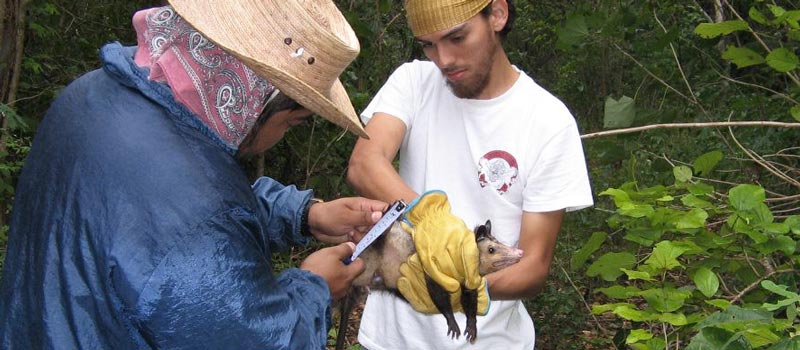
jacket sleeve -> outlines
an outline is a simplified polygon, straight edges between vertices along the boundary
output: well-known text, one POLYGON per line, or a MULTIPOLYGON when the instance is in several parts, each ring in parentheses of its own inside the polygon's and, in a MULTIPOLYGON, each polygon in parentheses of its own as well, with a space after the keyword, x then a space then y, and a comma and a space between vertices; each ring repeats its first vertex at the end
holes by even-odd
POLYGON ((300 269, 287 269, 277 276, 273 275, 269 256, 259 249, 251 232, 259 226, 251 214, 233 212, 211 219, 176 243, 149 277, 136 303, 132 322, 146 342, 156 349, 324 349, 331 322, 331 295, 326 283, 321 277, 300 269))
POLYGON ((304 246, 308 244, 309 238, 301 235, 301 215, 306 203, 314 194, 311 190, 300 191, 293 185, 286 186, 268 177, 261 177, 252 185, 252 189, 258 201, 258 209, 262 214, 258 216, 266 219, 262 224, 266 234, 270 250, 275 251, 286 251, 292 246, 304 246))

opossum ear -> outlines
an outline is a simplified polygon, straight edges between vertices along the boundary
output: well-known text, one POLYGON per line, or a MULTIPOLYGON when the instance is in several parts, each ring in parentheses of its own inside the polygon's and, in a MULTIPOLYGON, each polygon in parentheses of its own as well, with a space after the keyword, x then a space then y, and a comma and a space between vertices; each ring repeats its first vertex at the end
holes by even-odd
POLYGON ((485 238, 486 238, 489 233, 490 227, 490 225, 478 225, 475 229, 474 231, 476 236, 476 242, 478 242, 485 238))
POLYGON ((491 235, 491 221, 489 220, 487 220, 485 224, 487 234, 491 235))

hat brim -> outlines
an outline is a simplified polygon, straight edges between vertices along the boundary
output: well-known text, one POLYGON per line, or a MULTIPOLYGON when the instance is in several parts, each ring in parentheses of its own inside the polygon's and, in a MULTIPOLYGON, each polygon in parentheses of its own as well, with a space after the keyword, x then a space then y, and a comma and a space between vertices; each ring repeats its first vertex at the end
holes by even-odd
POLYGON ((261 74, 282 92, 309 110, 358 136, 369 139, 369 135, 364 129, 357 115, 346 91, 341 81, 337 79, 333 84, 328 97, 322 94, 301 80, 280 70, 235 53, 231 52, 257 73, 261 74))

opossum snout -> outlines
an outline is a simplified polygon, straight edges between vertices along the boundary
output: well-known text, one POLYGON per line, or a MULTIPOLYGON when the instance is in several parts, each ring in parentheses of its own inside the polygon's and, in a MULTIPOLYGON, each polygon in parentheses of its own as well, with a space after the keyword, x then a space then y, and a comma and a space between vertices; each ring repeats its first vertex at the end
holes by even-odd
POLYGON ((509 248, 507 252, 506 250, 503 255, 497 257, 491 262, 492 270, 497 271, 512 265, 520 261, 523 255, 523 251, 519 249, 515 248, 509 248))

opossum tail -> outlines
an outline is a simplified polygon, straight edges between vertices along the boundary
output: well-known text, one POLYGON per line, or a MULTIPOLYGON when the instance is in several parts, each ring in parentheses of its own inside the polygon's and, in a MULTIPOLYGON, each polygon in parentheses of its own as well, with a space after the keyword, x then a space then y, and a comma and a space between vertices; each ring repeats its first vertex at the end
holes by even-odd
POLYGON ((352 310, 353 306, 357 301, 358 296, 357 296, 353 290, 340 300, 339 309, 339 320, 338 331, 335 346, 335 350, 344 350, 349 323, 349 317, 352 310))

